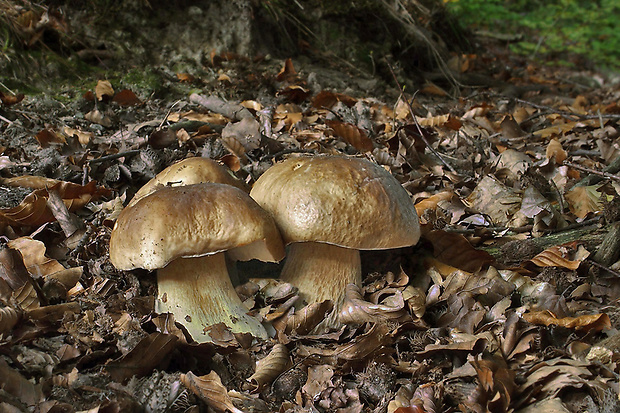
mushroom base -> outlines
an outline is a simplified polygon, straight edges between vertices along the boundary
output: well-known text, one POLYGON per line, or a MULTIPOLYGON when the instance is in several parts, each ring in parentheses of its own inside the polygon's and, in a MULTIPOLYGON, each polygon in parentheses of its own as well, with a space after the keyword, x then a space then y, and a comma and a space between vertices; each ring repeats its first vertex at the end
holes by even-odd
POLYGON ((335 307, 328 317, 318 327, 316 331, 339 327, 338 317, 344 300, 345 288, 350 283, 361 286, 361 264, 360 255, 358 250, 341 247, 329 244, 312 242, 302 242, 289 245, 285 264, 280 278, 298 288, 302 299, 309 303, 320 302, 331 299, 335 307))
POLYGON ((260 322, 255 318, 247 314, 247 310, 236 293, 228 275, 224 253, 220 253, 195 258, 180 258, 173 261, 164 268, 158 270, 157 275, 159 292, 155 310, 160 313, 172 313, 177 321, 185 326, 195 341, 199 343, 212 342, 211 338, 205 330, 214 324, 223 323, 234 333, 251 333, 253 336, 266 339, 268 334, 260 322))

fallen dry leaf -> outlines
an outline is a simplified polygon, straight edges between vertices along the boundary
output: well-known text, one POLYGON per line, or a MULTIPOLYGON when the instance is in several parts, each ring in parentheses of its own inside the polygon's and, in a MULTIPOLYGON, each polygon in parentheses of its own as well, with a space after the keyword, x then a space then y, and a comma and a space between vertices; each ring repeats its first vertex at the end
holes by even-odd
POLYGON ((289 366, 290 362, 289 352, 286 346, 282 344, 276 344, 267 356, 257 362, 256 366, 255 373, 247 379, 253 386, 253 392, 258 392, 266 386, 270 384, 289 366))
POLYGON ((95 93, 97 100, 101 101, 105 99, 110 100, 114 95, 114 90, 110 82, 106 80, 99 80, 95 88, 95 93))
POLYGON ((560 245, 551 247, 538 254, 529 261, 540 267, 561 267, 573 270, 576 270, 585 259, 589 256, 589 252, 581 245, 576 246, 575 243, 560 245))
POLYGON ((374 147, 372 140, 367 135, 365 131, 353 124, 336 120, 325 120, 326 125, 333 129, 335 135, 341 138, 362 153, 372 151, 374 147))
POLYGON ((360 324, 366 322, 370 322, 403 321, 410 318, 407 312, 404 308, 405 304, 401 291, 396 291, 388 297, 384 297, 384 301, 380 304, 378 304, 366 301, 362 295, 360 288, 353 284, 346 285, 344 302, 339 317, 339 321, 346 324, 360 324))
POLYGON ((604 313, 598 314, 584 315, 576 317, 569 317, 557 318, 555 315, 548 311, 536 311, 523 314, 523 318, 531 324, 548 326, 551 325, 555 325, 569 329, 573 329, 579 331, 592 331, 596 332, 611 328, 611 322, 608 315, 604 313))
POLYGON ((21 318, 21 312, 11 307, 0 307, 0 336, 5 335, 11 331, 21 318))
POLYGON ((129 353, 114 361, 107 364, 106 369, 114 380, 120 382, 124 382, 133 376, 140 377, 149 373, 159 364, 163 361, 166 357, 176 346, 178 338, 174 335, 158 333, 151 333, 150 335, 142 339, 129 353))
POLYGON ((209 406, 217 412, 221 412, 244 413, 244 412, 236 408, 228 395, 227 390, 222 383, 220 378, 215 371, 203 376, 196 376, 190 371, 186 374, 181 374, 180 378, 182 383, 209 406))

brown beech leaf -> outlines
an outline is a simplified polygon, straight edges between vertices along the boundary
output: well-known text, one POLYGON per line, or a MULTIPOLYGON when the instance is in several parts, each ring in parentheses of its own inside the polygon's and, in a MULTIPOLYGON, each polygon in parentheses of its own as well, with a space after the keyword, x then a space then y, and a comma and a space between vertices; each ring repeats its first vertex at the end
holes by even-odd
POLYGON ((37 293, 31 281, 30 280, 22 286, 14 291, 12 295, 16 303, 21 309, 26 310, 31 310, 36 309, 40 307, 40 301, 37 293))
POLYGON ((383 323, 375 323, 367 332, 360 336, 354 338, 350 343, 339 346, 336 350, 336 355, 340 360, 349 361, 358 361, 366 359, 390 347, 394 339, 389 335, 389 331, 387 325, 383 323))
MULTIPOLYGON (((11 208, 0 209, 0 219, 11 225, 22 226, 39 226, 45 223, 55 221, 55 217, 47 206, 48 191, 45 187, 34 191, 25 198, 18 206, 11 208)), ((48 189, 58 192, 69 211, 74 212, 81 208, 89 202, 111 194, 110 190, 97 186, 94 180, 84 186, 68 182, 61 181, 48 189)))
POLYGON ((433 355, 439 353, 470 353, 475 355, 483 352, 487 346, 487 340, 482 338, 478 338, 473 340, 464 342, 457 342, 445 344, 430 344, 426 345, 423 351, 416 353, 416 355, 421 357, 433 355))
POLYGON ((489 412, 500 412, 508 411, 510 405, 517 388, 515 381, 516 374, 513 370, 509 369, 505 362, 496 360, 492 360, 480 359, 471 362, 476 371, 478 378, 478 388, 473 401, 477 405, 485 406, 489 412))
POLYGON ((132 91, 127 89, 123 89, 114 95, 113 101, 117 103, 122 106, 129 106, 142 104, 140 100, 132 91))
POLYGON ((338 121, 339 120, 325 120, 326 125, 333 129, 335 135, 341 138, 362 153, 372 151, 374 147, 372 140, 369 138, 364 130, 351 123, 338 121))
POLYGON ((348 107, 353 107, 357 103, 357 99, 344 94, 331 92, 326 90, 323 90, 317 94, 312 101, 312 106, 316 108, 332 108, 337 102, 341 102, 348 107))
POLYGON ((95 93, 97 100, 101 101, 105 99, 108 100, 114 96, 114 90, 110 82, 106 80, 99 80, 95 88, 95 93))
POLYGON ((449 113, 444 115, 435 116, 424 118, 416 117, 417 122, 422 126, 435 127, 446 127, 453 130, 459 130, 462 125, 461 121, 449 113))
POLYGON ((438 260, 465 271, 474 272, 485 266, 492 264, 495 260, 491 255, 484 251, 478 250, 473 247, 462 234, 451 233, 441 230, 433 230, 428 233, 426 238, 431 241, 434 251, 434 256, 438 260))
POLYGON ((11 178, 0 178, 0 182, 5 185, 13 187, 18 187, 36 189, 40 189, 50 187, 55 185, 61 182, 61 181, 55 179, 39 176, 27 175, 24 175, 11 178))
POLYGON ((550 160, 553 158, 555 159, 555 163, 559 165, 565 160, 567 159, 568 155, 566 151, 563 148, 560 142, 556 139, 551 139, 546 149, 546 158, 550 160))
POLYGON ((290 362, 289 352, 286 346, 282 344, 275 344, 269 354, 265 357, 257 362, 256 366, 255 373, 247 379, 253 387, 253 393, 258 392, 266 386, 270 384, 289 366, 290 362))
POLYGON ((16 250, 9 248, 0 249, 0 278, 7 283, 11 290, 16 290, 31 280, 31 278, 24 264, 21 254, 16 250))
MULTIPOLYGON (((600 378, 600 374, 597 366, 588 361, 573 359, 565 357, 558 357, 556 358, 535 363, 527 370, 520 372, 525 378, 518 390, 518 394, 529 395, 536 400, 540 400, 555 397, 562 391, 566 389, 589 389, 596 393, 601 394, 612 387, 600 378)), ((529 400, 521 400, 522 403, 529 400)))
POLYGON ((17 250, 21 253, 25 265, 28 272, 36 278, 44 277, 57 272, 65 270, 64 266, 54 259, 49 258, 45 256, 46 248, 43 242, 27 237, 21 237, 10 241, 7 245, 11 248, 17 250))
POLYGON ((3 105, 8 106, 14 105, 20 102, 24 99, 25 95, 23 93, 19 93, 15 95, 11 94, 6 94, 2 92, 0 92, 0 101, 1 101, 3 105))
POLYGON ((376 304, 365 300, 362 295, 360 288, 353 284, 348 284, 345 290, 345 297, 339 317, 339 321, 346 324, 360 324, 366 322, 395 321, 404 321, 410 317, 405 309, 405 303, 401 292, 397 290, 386 300, 384 304, 376 304))
POLYGON ((178 338, 173 335, 155 332, 144 338, 128 353, 119 359, 107 364, 106 369, 114 380, 120 382, 124 382, 133 376, 141 377, 148 374, 172 352, 176 346, 178 338))
POLYGON ((286 319, 285 334, 292 334, 303 335, 307 334, 315 328, 320 323, 325 319, 326 315, 333 310, 333 305, 332 301, 328 300, 318 303, 313 303, 297 311, 286 319))
POLYGON ((73 301, 59 304, 51 305, 29 309, 26 313, 26 317, 34 321, 52 323, 58 322, 64 317, 66 312, 73 313, 81 313, 81 308, 78 302, 73 301))
POLYGON ((592 185, 590 186, 576 186, 566 193, 565 197, 568 202, 570 210, 579 218, 583 219, 589 214, 603 210, 602 194, 599 191, 602 185, 592 185))
POLYGON ((530 261, 537 266, 542 267, 561 267, 573 270, 576 270, 580 265, 589 255, 589 253, 582 245, 576 246, 575 243, 570 243, 551 247, 534 256, 530 261))
POLYGON ((11 331, 13 328, 21 318, 21 311, 15 309, 11 307, 4 307, 0 309, 0 336, 1 336, 11 331))
POLYGON ((40 385, 33 384, 23 376, 16 370, 12 368, 2 359, 0 359, 0 388, 5 392, 13 396, 27 406, 33 407, 45 399, 40 385))
POLYGON ((286 58, 284 65, 276 77, 276 81, 293 81, 297 78, 297 73, 295 69, 291 58, 286 58))
POLYGON ((203 376, 196 376, 191 371, 186 374, 181 374, 180 379, 183 384, 210 407, 217 412, 221 412, 244 413, 235 407, 228 395, 226 387, 222 383, 220 378, 215 371, 203 376))
POLYGON ((611 322, 609 316, 604 313, 586 315, 582 315, 577 317, 568 317, 558 318, 549 311, 536 311, 523 314, 523 318, 531 324, 548 326, 551 325, 557 325, 569 329, 573 329, 579 331, 592 331, 596 332, 611 328, 611 322))
POLYGON ((515 213, 520 209, 521 203, 521 196, 513 189, 503 184, 496 177, 489 175, 485 175, 480 181, 465 201, 474 210, 489 216, 493 223, 497 225, 507 225, 515 213))
POLYGON ((39 143, 42 148, 48 148, 52 144, 62 144, 67 142, 64 137, 60 135, 56 134, 57 133, 50 129, 44 129, 36 133, 35 138, 39 143))

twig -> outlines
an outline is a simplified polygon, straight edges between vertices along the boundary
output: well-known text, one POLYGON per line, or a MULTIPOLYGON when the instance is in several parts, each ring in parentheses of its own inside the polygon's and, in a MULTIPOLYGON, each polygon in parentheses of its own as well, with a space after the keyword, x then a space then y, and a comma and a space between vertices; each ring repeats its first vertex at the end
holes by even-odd
POLYGON ((453 174, 458 176, 459 174, 451 165, 444 160, 443 156, 432 147, 424 135, 422 130, 413 111, 412 107, 408 99, 405 95, 404 90, 397 78, 395 73, 388 61, 387 65, 399 89, 400 93, 400 97, 404 100, 407 105, 410 114, 418 130, 418 134, 425 144, 429 149, 453 174))
POLYGON ((585 261, 590 264, 606 271, 607 271, 617 277, 620 278, 620 273, 610 268, 600 264, 595 261, 590 259, 586 259, 585 261))
POLYGON ((8 123, 9 125, 13 124, 13 121, 10 121, 10 120, 6 118, 1 115, 0 116, 0 120, 1 120, 8 123))
POLYGON ((138 154, 141 151, 136 149, 137 150, 131 150, 114 154, 112 154, 100 157, 101 158, 93 159, 88 161, 89 164, 94 164, 104 162, 109 160, 113 160, 119 158, 138 154))
POLYGON ((537 104, 529 101, 517 98, 514 98, 514 101, 520 103, 539 109, 548 111, 559 115, 566 118, 576 118, 580 120, 603 119, 620 119, 620 115, 616 114, 604 114, 588 115, 580 114, 562 110, 559 110, 549 106, 537 104))
POLYGON ((572 168, 591 174, 600 176, 609 179, 617 181, 620 181, 620 177, 616 175, 610 173, 604 172, 602 172, 585 167, 569 162, 564 161, 563 164, 572 168))

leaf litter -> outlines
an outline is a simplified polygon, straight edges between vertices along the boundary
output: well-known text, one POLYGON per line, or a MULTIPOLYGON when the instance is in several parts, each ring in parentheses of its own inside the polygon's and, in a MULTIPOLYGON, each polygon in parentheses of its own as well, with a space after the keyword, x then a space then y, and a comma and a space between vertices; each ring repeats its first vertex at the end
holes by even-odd
MULTIPOLYGON (((458 99, 430 84, 412 99, 393 88, 380 98, 359 91, 319 88, 313 69, 289 59, 279 65, 252 62, 255 77, 248 81, 248 60, 214 55, 211 60, 229 71, 202 82, 218 86, 173 103, 157 101, 102 79, 74 108, 46 112, 28 98, 4 99, 3 115, 12 115, 12 123, 2 123, 2 202, 3 249, 0 258, 0 406, 20 411, 196 411, 207 406, 214 411, 462 412, 521 411, 546 403, 570 411, 617 406, 619 346, 614 342, 620 317, 614 305, 620 297, 618 253, 611 262, 594 259, 612 224, 618 220, 618 104, 620 89, 612 84, 589 91, 555 80, 558 69, 528 66, 512 72, 511 84, 535 86, 515 96, 478 88, 458 99), (174 162, 196 156, 218 160, 249 186, 278 159, 309 154, 342 154, 368 158, 391 172, 411 195, 422 224, 422 241, 416 246, 393 251, 363 253, 364 285, 347 287, 340 329, 316 335, 312 330, 336 307, 329 301, 302 307, 295 287, 275 280, 280 267, 240 262, 237 291, 252 314, 262 320, 271 338, 265 341, 230 332, 223 324, 211 326, 212 343, 196 344, 186 330, 169 315, 155 313, 156 279, 153 273, 117 271, 106 256, 110 233, 118 213, 143 184, 174 162), (28 108, 28 122, 18 108, 28 108), (243 88, 251 84, 262 91, 243 88)), ((193 81, 188 74, 177 74, 179 81, 193 81)))

